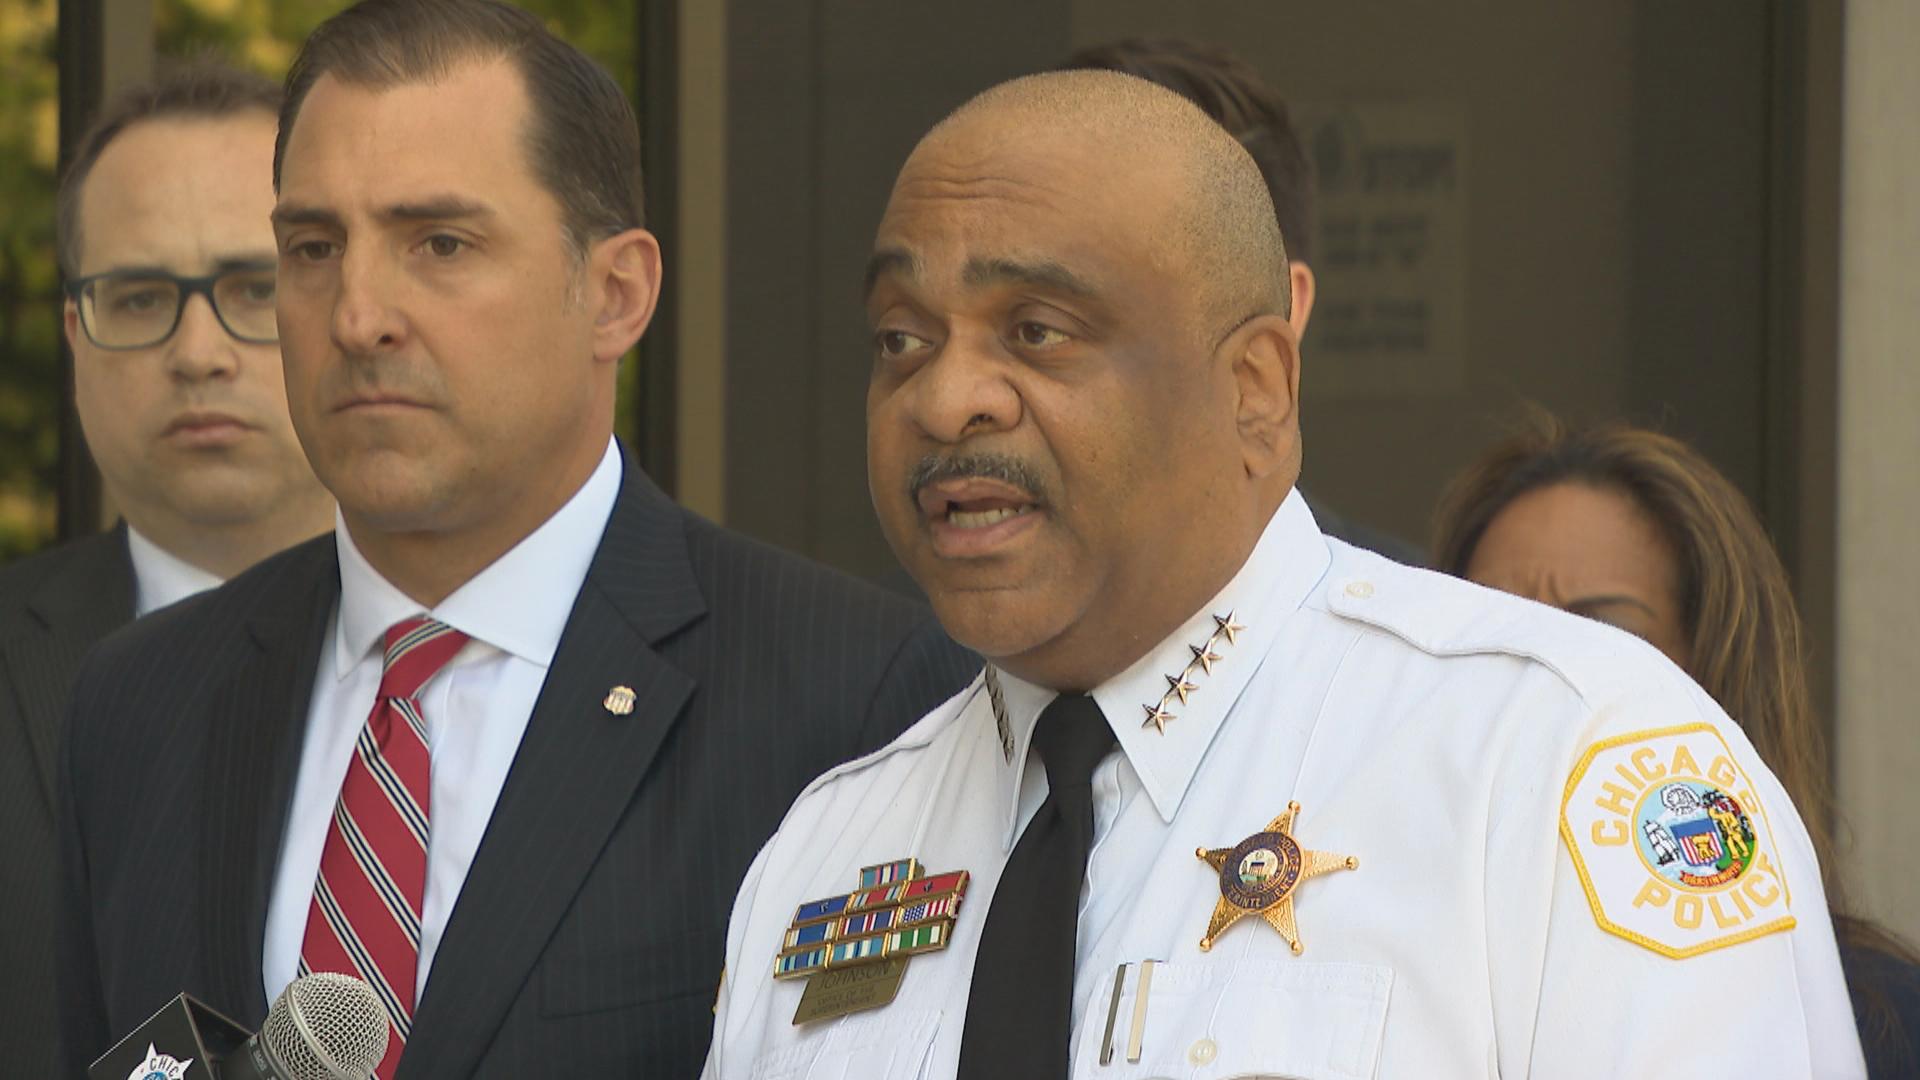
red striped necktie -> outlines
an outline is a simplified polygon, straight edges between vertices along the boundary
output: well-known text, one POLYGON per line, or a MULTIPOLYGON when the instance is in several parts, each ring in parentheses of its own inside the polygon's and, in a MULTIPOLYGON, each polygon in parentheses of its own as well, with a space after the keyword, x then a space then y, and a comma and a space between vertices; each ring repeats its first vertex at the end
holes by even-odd
POLYGON ((468 636, 442 623, 418 616, 396 624, 386 631, 383 674, 373 708, 359 736, 325 840, 301 952, 299 973, 334 972, 356 976, 371 985, 386 1007, 392 1026, 388 1050, 376 1073, 380 1080, 392 1080, 409 1033, 415 1005, 430 819, 430 759, 426 731, 415 695, 465 645, 468 636))

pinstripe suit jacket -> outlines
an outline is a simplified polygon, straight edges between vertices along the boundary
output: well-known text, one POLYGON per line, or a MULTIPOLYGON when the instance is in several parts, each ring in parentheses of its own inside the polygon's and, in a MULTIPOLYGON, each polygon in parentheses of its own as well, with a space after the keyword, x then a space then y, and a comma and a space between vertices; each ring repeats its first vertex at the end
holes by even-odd
POLYGON ((135 582, 124 526, 0 568, 0 1048, 7 1070, 25 1076, 54 1076, 53 930, 58 877, 54 808, 56 750, 75 674, 87 649, 135 615, 135 582))
MULTIPOLYGON (((968 682, 978 667, 916 606, 713 526, 674 506, 628 459, 622 489, 439 947, 399 1072, 400 1077, 694 1077, 703 1063, 732 897, 747 866, 803 784, 833 764, 880 744, 968 682), (631 716, 610 716, 601 701, 614 685, 632 687, 639 701, 631 716)), ((265 1017, 261 959, 266 909, 321 645, 339 589, 334 541, 327 536, 269 560, 221 589, 158 614, 106 640, 82 670, 62 757, 61 837, 68 895, 60 936, 62 1039, 69 1063, 84 1064, 182 989, 251 1026, 265 1017)))

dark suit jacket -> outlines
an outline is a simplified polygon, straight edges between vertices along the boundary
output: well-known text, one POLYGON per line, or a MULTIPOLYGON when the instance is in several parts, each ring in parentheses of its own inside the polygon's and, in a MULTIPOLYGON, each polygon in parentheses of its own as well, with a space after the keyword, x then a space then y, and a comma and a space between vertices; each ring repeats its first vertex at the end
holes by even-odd
POLYGON ((53 929, 59 881, 54 810, 56 752, 74 678, 86 649, 134 617, 136 587, 124 526, 0 568, 0 1048, 7 1070, 25 1076, 54 1076, 53 929))
MULTIPOLYGON (((891 737, 973 678, 978 662, 946 639, 922 608, 698 520, 665 498, 628 459, 623 489, 573 610, 481 845, 441 939, 399 1077, 694 1077, 704 1060, 731 902, 747 866, 799 790, 818 773, 891 737), (639 701, 631 716, 612 716, 601 703, 614 685, 631 687, 639 701)), ((250 1026, 263 1020, 262 955, 265 916, 320 649, 339 590, 334 540, 327 536, 271 559, 220 589, 151 617, 104 642, 82 670, 63 754, 62 844, 69 893, 61 935, 63 1041, 70 1063, 85 1063, 183 989, 250 1026)))

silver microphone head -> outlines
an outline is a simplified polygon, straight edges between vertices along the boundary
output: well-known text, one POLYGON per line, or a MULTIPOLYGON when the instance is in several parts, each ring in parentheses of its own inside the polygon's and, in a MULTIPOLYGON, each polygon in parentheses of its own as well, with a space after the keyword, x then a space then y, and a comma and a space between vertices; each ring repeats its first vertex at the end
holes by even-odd
POLYGON ((259 1034, 260 1043, 289 1080, 367 1080, 386 1053, 389 1036, 389 1017, 372 988, 360 979, 337 973, 313 973, 293 980, 273 1004, 259 1034))

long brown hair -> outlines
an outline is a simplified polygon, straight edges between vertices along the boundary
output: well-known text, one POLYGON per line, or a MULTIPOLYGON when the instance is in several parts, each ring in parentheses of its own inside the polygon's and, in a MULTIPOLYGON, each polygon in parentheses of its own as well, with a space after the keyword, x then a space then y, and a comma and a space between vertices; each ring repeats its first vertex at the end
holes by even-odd
MULTIPOLYGON (((1657 432, 1620 423, 1575 430, 1541 410, 1524 429, 1492 447, 1453 482, 1439 504, 1434 535, 1435 567, 1463 578, 1486 528, 1510 503, 1527 492, 1572 482, 1624 493, 1656 522, 1677 555, 1683 628, 1690 646, 1689 674, 1740 726, 1800 812, 1820 864, 1838 939, 1844 947, 1878 952, 1909 964, 1917 962, 1913 950, 1872 922, 1848 915, 1833 855, 1834 812, 1827 742, 1807 684, 1805 637, 1787 574, 1749 502, 1727 478, 1684 442, 1657 432)), ((1870 983, 1851 987, 1863 1018, 1863 1036, 1892 1046, 1916 1033, 1904 1033, 1886 995, 1870 983)))

